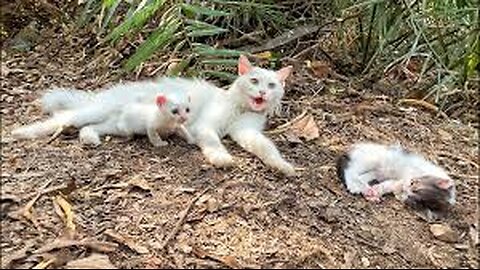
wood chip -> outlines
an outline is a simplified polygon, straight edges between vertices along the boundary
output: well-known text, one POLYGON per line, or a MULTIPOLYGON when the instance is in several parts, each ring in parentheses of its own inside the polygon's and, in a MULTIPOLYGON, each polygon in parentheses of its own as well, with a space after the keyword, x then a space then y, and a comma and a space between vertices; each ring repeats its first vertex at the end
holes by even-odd
POLYGON ((88 257, 68 262, 65 267, 67 269, 117 269, 111 262, 108 256, 107 255, 99 254, 93 254, 88 257))

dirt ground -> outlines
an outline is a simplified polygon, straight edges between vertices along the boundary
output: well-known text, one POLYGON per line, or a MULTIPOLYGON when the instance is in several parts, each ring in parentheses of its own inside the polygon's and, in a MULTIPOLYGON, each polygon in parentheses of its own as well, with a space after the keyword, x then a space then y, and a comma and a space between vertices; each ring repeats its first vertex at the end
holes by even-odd
MULTIPOLYGON (((32 51, 23 53, 2 52, 2 111, 1 249, 2 267, 29 268, 34 266, 48 268, 72 266, 72 261, 98 253, 107 255, 113 266, 121 268, 219 268, 227 267, 254 268, 427 268, 477 268, 478 262, 478 135, 474 126, 457 119, 445 119, 419 107, 396 104, 393 98, 370 89, 352 89, 331 80, 316 80, 299 62, 287 85, 283 109, 280 116, 271 119, 267 131, 284 156, 299 168, 297 177, 287 178, 266 168, 257 158, 247 153, 228 139, 223 140, 236 159, 236 167, 229 169, 216 169, 206 163, 198 148, 175 138, 170 139, 170 145, 161 149, 154 149, 145 138, 109 138, 96 149, 80 145, 76 132, 61 135, 53 140, 15 141, 9 136, 12 128, 43 118, 36 99, 51 85, 93 89, 124 79, 135 80, 138 74, 122 75, 117 64, 107 65, 113 60, 120 59, 120 53, 106 50, 92 50, 88 39, 76 39, 61 33, 46 39, 32 51), (410 149, 423 154, 447 169, 457 183, 457 204, 447 217, 434 221, 429 221, 390 196, 378 205, 347 193, 335 174, 335 158, 351 144, 360 140, 369 140, 388 143, 398 141, 410 149), (278 127, 292 120, 304 111, 312 115, 320 131, 317 139, 295 141, 278 127), (456 233, 452 242, 446 242, 435 238, 429 230, 432 223, 444 224, 456 233), (23 215, 22 210, 40 193, 31 210, 31 215, 23 215), (191 208, 184 221, 182 215, 192 201, 191 208)), ((138 76, 147 78, 159 66, 160 62, 150 61, 138 76)), ((100 260, 91 262, 95 267, 101 267, 100 260)))

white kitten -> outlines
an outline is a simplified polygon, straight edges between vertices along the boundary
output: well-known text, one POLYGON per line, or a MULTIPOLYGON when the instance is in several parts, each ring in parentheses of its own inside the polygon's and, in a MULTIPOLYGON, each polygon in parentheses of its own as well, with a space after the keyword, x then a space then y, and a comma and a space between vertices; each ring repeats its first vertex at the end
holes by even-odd
POLYGON ((349 151, 338 158, 337 163, 337 173, 339 177, 344 183, 349 191, 354 194, 361 193, 368 200, 375 201, 379 201, 382 196, 389 193, 395 194, 398 199, 414 207, 436 211, 442 211, 455 203, 455 187, 454 182, 443 169, 417 154, 410 153, 398 145, 392 145, 388 146, 380 144, 364 142, 353 145, 349 151))
POLYGON ((154 146, 159 147, 169 144, 161 138, 160 135, 167 135, 176 132, 185 137, 190 144, 193 140, 183 124, 187 122, 189 118, 190 109, 189 107, 190 99, 185 92, 171 92, 157 95, 154 102, 149 103, 141 102, 129 103, 119 108, 118 113, 112 113, 108 119, 100 123, 85 126, 80 131, 80 139, 84 144, 100 145, 100 136, 105 135, 131 136, 135 134, 147 135, 150 141, 154 146))
POLYGON ((33 139, 50 135, 60 128, 70 126, 80 128, 86 125, 100 123, 104 122, 113 115, 117 115, 120 108, 129 103, 142 102, 150 103, 157 94, 162 92, 157 83, 153 81, 140 81, 134 82, 119 83, 111 86, 104 90, 96 92, 90 92, 73 89, 57 88, 48 91, 41 99, 42 107, 43 111, 52 115, 49 119, 18 128, 12 131, 12 135, 16 138, 33 139))

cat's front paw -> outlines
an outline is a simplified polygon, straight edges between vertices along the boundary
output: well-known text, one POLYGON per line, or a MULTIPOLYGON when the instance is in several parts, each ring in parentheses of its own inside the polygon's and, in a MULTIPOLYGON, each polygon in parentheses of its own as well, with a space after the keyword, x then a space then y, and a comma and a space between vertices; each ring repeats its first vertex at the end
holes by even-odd
POLYGON ((371 187, 369 187, 364 191, 363 196, 364 196, 366 200, 374 202, 380 202, 380 193, 379 195, 378 191, 371 187))
POLYGON ((84 127, 80 130, 79 135, 80 143, 88 145, 97 146, 101 144, 101 141, 99 136, 92 128, 88 127, 84 127))
POLYGON ((233 158, 230 154, 221 152, 216 152, 214 153, 210 153, 207 157, 208 161, 215 166, 220 167, 229 167, 233 165, 233 158))
POLYGON ((161 140, 157 141, 153 141, 150 143, 152 143, 154 147, 159 148, 164 147, 168 145, 168 142, 166 141, 161 140))

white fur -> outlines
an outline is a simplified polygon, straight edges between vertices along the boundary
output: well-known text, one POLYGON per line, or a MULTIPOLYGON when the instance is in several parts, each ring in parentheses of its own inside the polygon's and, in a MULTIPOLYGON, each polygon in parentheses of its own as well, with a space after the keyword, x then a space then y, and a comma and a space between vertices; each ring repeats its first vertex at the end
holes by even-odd
MULTIPOLYGON (((92 96, 88 96, 80 94, 65 95, 64 90, 53 92, 43 99, 44 108, 52 112, 56 108, 66 109, 71 117, 54 120, 51 124, 45 125, 48 120, 41 124, 47 127, 37 128, 38 123, 13 131, 17 137, 34 138, 51 134, 61 125, 80 127, 93 124, 99 130, 106 127, 101 125, 113 114, 117 113, 116 109, 129 103, 142 102, 147 102, 163 89, 174 89, 178 91, 186 91, 191 98, 191 120, 186 124, 186 128, 209 162, 220 167, 233 165, 233 158, 221 142, 222 138, 228 135, 242 147, 257 156, 266 164, 288 175, 295 174, 294 167, 283 159, 273 142, 262 133, 267 117, 280 107, 280 101, 284 94, 284 84, 291 71, 291 67, 284 68, 278 71, 274 71, 251 66, 246 57, 240 57, 239 64, 239 76, 227 91, 202 80, 179 78, 169 78, 165 77, 155 81, 134 82, 115 85, 92 96), (260 104, 255 103, 253 98, 263 95, 264 102, 260 104), (78 98, 79 102, 70 102, 78 98)), ((89 128, 80 135, 85 139, 94 143, 98 141, 89 128)))
MULTIPOLYGON (((417 154, 405 152, 400 145, 385 145, 367 142, 354 144, 348 153, 349 161, 344 172, 347 189, 352 193, 365 193, 369 191, 369 182, 376 179, 382 183, 378 186, 377 190, 380 196, 387 193, 396 193, 401 200, 405 200, 411 180, 417 178, 424 176, 432 176, 453 181, 443 169, 417 154)), ((453 195, 450 203, 454 203, 454 197, 453 195)))
POLYGON ((128 103, 115 109, 106 120, 99 123, 85 126, 80 131, 80 139, 83 143, 88 144, 96 145, 100 144, 100 136, 107 134, 121 136, 132 136, 136 134, 147 135, 150 141, 154 146, 159 147, 169 144, 161 138, 159 134, 166 135, 177 132, 191 143, 193 140, 181 121, 182 116, 188 121, 188 116, 185 112, 186 108, 189 108, 190 102, 185 91, 165 91, 159 95, 166 97, 166 103, 161 105, 156 104, 155 100, 151 98, 150 102, 138 102, 128 103), (174 114, 170 111, 174 109, 178 110, 180 114, 174 114))

